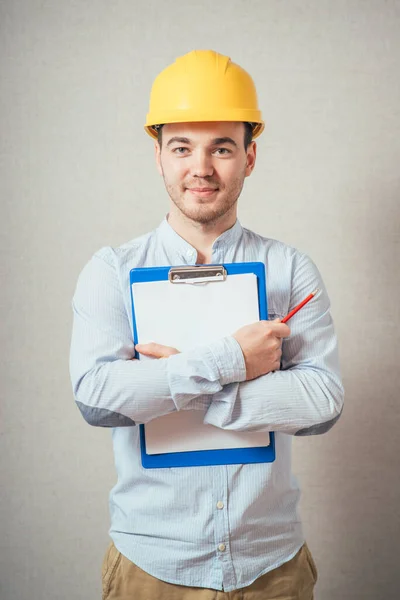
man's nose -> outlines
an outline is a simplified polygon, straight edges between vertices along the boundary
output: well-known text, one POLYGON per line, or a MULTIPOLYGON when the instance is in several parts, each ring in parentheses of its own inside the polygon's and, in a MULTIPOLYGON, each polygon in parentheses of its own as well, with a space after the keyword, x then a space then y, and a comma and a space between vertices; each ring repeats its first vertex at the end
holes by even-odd
POLYGON ((193 160, 191 167, 191 175, 195 177, 209 177, 213 175, 214 169, 212 161, 212 157, 209 153, 205 152, 195 152, 192 158, 193 160))

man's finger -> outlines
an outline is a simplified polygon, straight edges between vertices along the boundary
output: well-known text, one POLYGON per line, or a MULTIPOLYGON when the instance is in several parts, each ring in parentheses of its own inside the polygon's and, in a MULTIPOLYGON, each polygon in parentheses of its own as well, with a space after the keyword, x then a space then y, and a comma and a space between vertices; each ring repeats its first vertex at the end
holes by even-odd
POLYGON ((139 353, 149 357, 158 358, 166 358, 172 355, 179 353, 179 351, 175 348, 159 344, 152 342, 145 344, 138 344, 134 347, 139 353))
POLYGON ((272 321, 269 322, 270 325, 273 325, 273 329, 274 333, 277 337, 282 338, 289 337, 291 332, 289 327, 287 324, 281 323, 281 319, 277 318, 272 321))
POLYGON ((281 323, 274 333, 277 337, 282 338, 284 338, 289 337, 291 332, 289 327, 285 324, 283 324, 281 323))
POLYGON ((289 326, 286 324, 281 323, 280 319, 275 319, 271 321, 260 321, 267 332, 278 338, 282 338, 289 337, 291 332, 289 326))

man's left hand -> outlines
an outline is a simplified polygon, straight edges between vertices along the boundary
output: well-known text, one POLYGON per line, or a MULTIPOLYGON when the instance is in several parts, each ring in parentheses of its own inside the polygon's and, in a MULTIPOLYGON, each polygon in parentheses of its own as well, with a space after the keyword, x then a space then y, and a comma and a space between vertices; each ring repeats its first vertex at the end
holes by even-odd
POLYGON ((151 342, 146 344, 138 344, 134 347, 139 353, 149 357, 160 359, 161 358, 167 358, 180 352, 175 348, 151 342))

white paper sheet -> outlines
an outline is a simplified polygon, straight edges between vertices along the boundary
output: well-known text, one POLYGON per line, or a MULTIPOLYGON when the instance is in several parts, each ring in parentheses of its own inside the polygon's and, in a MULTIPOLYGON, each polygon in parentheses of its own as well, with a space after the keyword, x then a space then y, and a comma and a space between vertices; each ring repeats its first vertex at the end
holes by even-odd
MULTIPOLYGON (((153 341, 184 351, 200 345, 204 345, 233 333, 243 326, 259 320, 257 278, 253 273, 230 275, 225 281, 200 284, 174 284, 164 280, 153 282, 132 284, 138 340, 142 343, 153 341)), ((204 410, 186 410, 168 414, 153 420, 145 425, 147 454, 228 448, 245 448, 269 445, 269 434, 265 432, 238 432, 223 430, 213 426, 203 424, 204 410)))

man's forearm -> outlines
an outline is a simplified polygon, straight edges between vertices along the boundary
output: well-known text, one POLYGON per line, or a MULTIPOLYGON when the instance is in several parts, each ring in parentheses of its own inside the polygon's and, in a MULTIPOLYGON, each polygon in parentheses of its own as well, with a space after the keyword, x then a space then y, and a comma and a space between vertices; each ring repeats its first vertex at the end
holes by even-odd
POLYGON ((204 422, 225 429, 244 431, 278 431, 289 434, 308 435, 323 433, 329 429, 340 416, 343 404, 343 389, 339 378, 335 374, 304 368, 296 368, 286 371, 277 371, 250 381, 226 386, 223 391, 215 395, 207 411, 204 422))
MULTIPOLYGON (((76 401, 85 419, 92 425, 111 427, 120 426, 129 426, 139 423, 143 423, 177 410, 200 409, 207 408, 213 395, 221 391, 224 385, 233 381, 243 380, 245 376, 244 364, 240 352, 237 352, 237 344, 233 338, 225 338, 210 345, 158 360, 116 360, 105 362, 90 369, 81 377, 76 372, 74 390, 76 401)), ((82 361, 76 361, 77 366, 82 361)))

